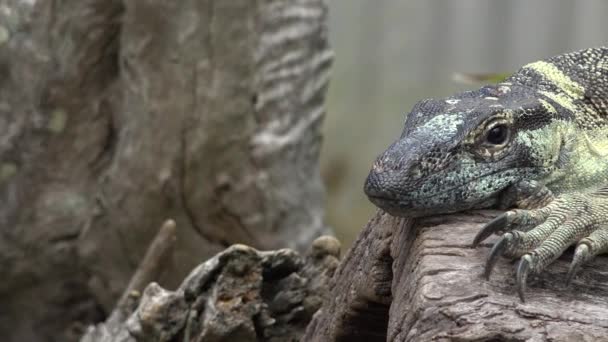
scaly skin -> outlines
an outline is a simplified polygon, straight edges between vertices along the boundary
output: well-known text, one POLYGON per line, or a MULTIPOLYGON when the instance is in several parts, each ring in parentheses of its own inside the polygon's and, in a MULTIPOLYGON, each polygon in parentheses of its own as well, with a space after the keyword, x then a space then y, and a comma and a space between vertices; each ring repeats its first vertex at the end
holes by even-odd
POLYGON ((402 136, 385 151, 375 162, 365 184, 365 192, 373 203, 393 215, 414 217, 485 208, 518 208, 506 212, 487 224, 475 238, 473 245, 477 245, 493 233, 504 233, 491 251, 485 268, 488 277, 497 258, 501 255, 520 258, 517 281, 520 298, 524 299, 526 279, 529 273, 539 273, 574 243, 577 247, 568 278, 570 280, 580 265, 598 254, 608 252, 608 48, 594 48, 566 54, 526 65, 504 82, 439 100, 430 99, 419 102, 408 115, 402 136))

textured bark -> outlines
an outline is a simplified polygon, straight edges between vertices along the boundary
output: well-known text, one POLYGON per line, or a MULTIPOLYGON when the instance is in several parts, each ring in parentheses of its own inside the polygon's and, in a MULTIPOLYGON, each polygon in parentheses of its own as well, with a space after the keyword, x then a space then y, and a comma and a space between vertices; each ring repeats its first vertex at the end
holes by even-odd
POLYGON ((554 263, 540 276, 530 279, 525 303, 520 302, 515 289, 515 266, 506 259, 500 260, 489 282, 481 277, 485 259, 493 242, 490 240, 477 249, 470 248, 471 241, 482 225, 498 213, 486 211, 477 213, 435 217, 413 222, 379 213, 366 227, 353 248, 347 254, 338 269, 332 285, 330 299, 314 318, 306 333, 305 341, 352 341, 360 339, 370 342, 375 341, 608 341, 608 257, 602 256, 584 266, 570 288, 565 288, 565 278, 571 257, 569 253, 554 263))
POLYGON ((331 61, 326 29, 327 10, 324 0, 193 0, 177 1, 151 0, 62 0, 44 1, 0 0, 0 217, 0 335, 7 341, 75 340, 87 323, 100 320, 111 311, 160 225, 168 217, 177 222, 177 241, 170 265, 158 281, 165 286, 175 286, 195 265, 233 243, 244 243, 263 249, 289 246, 300 250, 327 229, 322 221, 322 190, 317 163, 324 98, 331 61))
POLYGON ((386 330, 388 322, 388 312, 391 300, 392 262, 390 251, 393 231, 400 224, 400 220, 387 215, 382 216, 377 215, 368 224, 345 256, 330 284, 332 295, 329 300, 315 316, 307 330, 305 341, 351 341, 360 339, 367 341, 384 341, 386 337, 386 330))
POLYGON ((133 313, 126 320, 122 312, 114 312, 107 322, 90 328, 80 342, 191 341, 213 342, 218 341, 299 341, 312 316, 328 296, 327 283, 338 265, 339 243, 332 237, 322 237, 316 240, 305 259, 292 250, 286 249, 269 252, 260 252, 243 245, 232 246, 193 270, 176 291, 168 291, 153 283, 147 286, 142 295, 132 294, 133 302, 139 302, 133 313))

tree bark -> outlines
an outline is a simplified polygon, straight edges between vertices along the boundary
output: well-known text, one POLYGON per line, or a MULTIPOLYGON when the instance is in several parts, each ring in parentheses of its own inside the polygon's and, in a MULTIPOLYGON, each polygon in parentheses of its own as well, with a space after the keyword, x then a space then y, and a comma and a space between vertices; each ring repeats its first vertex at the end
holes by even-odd
POLYGON ((307 331, 305 341, 582 341, 608 341, 608 278, 608 257, 601 256, 584 266, 569 288, 565 286, 566 274, 572 253, 567 253, 553 264, 541 275, 529 280, 526 302, 522 303, 516 293, 514 264, 505 259, 499 262, 489 282, 481 277, 485 259, 494 240, 490 240, 477 249, 472 249, 469 245, 480 227, 498 213, 491 210, 474 213, 435 217, 416 221, 394 218, 380 212, 369 223, 341 263, 331 284, 329 300, 314 318, 307 331))
POLYGON ((175 219, 177 240, 169 265, 158 280, 163 286, 174 287, 196 264, 234 243, 244 243, 267 250, 286 246, 301 250, 327 229, 322 218, 322 187, 317 167, 324 99, 332 57, 327 40, 327 9, 324 0, 236 0, 232 1, 92 0, 33 1, 0 0, 0 216, 0 335, 6 341, 63 341, 76 339, 86 324, 103 319, 112 309, 162 222, 169 218, 175 219))
POLYGON ((147 286, 143 293, 131 293, 131 305, 137 304, 129 315, 118 307, 105 323, 90 328, 80 342, 190 341, 219 342, 247 341, 274 342, 300 340, 312 316, 327 299, 327 283, 337 266, 340 247, 336 238, 322 237, 314 241, 312 247, 304 258, 290 248, 263 253, 243 245, 234 245, 194 269, 175 291, 168 291, 153 283, 147 286))
POLYGON ((482 279, 483 262, 493 241, 486 242, 478 249, 470 248, 470 242, 480 227, 496 215, 496 210, 412 220, 396 218, 380 212, 369 222, 352 248, 338 266, 339 245, 334 238, 318 238, 305 260, 292 251, 258 252, 244 246, 234 246, 195 269, 175 292, 166 291, 153 284, 149 285, 141 298, 137 293, 132 302, 140 304, 131 315, 115 314, 105 323, 89 329, 82 342, 135 341, 369 341, 608 341, 608 302, 605 297, 608 289, 606 257, 601 257, 586 265, 570 289, 563 286, 569 260, 568 256, 562 257, 544 273, 532 280, 525 303, 520 302, 515 290, 513 264, 501 259, 490 281, 482 279), (277 309, 277 302, 289 301, 289 310, 277 309))

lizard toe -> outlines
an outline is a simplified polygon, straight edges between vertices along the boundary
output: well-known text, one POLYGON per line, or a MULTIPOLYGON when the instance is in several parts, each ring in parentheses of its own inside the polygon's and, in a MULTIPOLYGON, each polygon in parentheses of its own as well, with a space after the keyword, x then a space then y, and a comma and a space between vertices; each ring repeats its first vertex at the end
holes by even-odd
POLYGON ((608 226, 604 225, 594 231, 588 236, 580 240, 577 245, 568 273, 567 280, 569 286, 581 265, 592 259, 597 255, 608 252, 608 226))
MULTIPOLYGON (((543 239, 539 246, 532 251, 536 258, 533 269, 534 273, 540 273, 547 266, 563 254, 566 249, 597 228, 594 224, 590 222, 583 217, 578 217, 567 222, 555 230, 545 239, 543 239)), ((584 258, 576 262, 586 261, 584 247, 579 250, 580 258, 584 258)))
POLYGON ((576 273, 582 264, 583 264, 587 261, 592 257, 589 250, 589 246, 583 243, 578 245, 575 251, 573 259, 570 265, 567 277, 567 286, 570 285, 576 273))
MULTIPOLYGON (((585 194, 576 194, 560 197, 544 208, 533 210, 516 210, 503 214, 488 224, 489 230, 498 232, 502 229, 512 229, 501 237, 492 249, 486 263, 485 275, 487 279, 500 256, 511 257, 521 257, 517 270, 516 281, 518 294, 523 302, 527 284, 527 279, 530 274, 540 274, 570 246, 577 243, 577 247, 567 277, 568 284, 572 281, 581 265, 590 260, 596 255, 608 252, 608 198, 604 192, 585 194)), ((487 232, 477 234, 485 236, 487 232)))
POLYGON ((543 208, 530 210, 516 209, 505 212, 486 224, 478 233, 473 240, 472 247, 476 247, 483 241, 493 234, 498 234, 512 230, 527 231, 531 229, 535 226, 545 221, 551 212, 551 211, 543 208))
MULTIPOLYGON (((518 293, 523 302, 526 286, 526 280, 529 274, 540 274, 550 264, 560 256, 561 256, 566 249, 581 238, 581 234, 588 232, 594 228, 593 224, 587 219, 583 217, 577 217, 554 229, 548 224, 543 224, 527 234, 526 237, 531 245, 539 245, 526 253, 521 257, 516 276, 518 293)), ((571 265, 568 277, 571 280, 579 266, 592 257, 588 242, 589 240, 581 240, 575 254, 575 256, 571 265)), ((607 233, 605 246, 608 247, 608 235, 607 233)), ((601 249, 597 249, 596 254, 601 253, 601 249)), ((523 249, 529 249, 529 245, 523 249)))
MULTIPOLYGON (((516 258, 526 254, 537 254, 541 259, 538 264, 542 268, 561 255, 566 248, 588 234, 593 231, 594 219, 588 215, 581 214, 581 207, 589 211, 589 206, 582 202, 580 196, 574 200, 560 199, 541 209, 525 210, 512 210, 502 214, 484 226, 474 239, 474 245, 478 244, 491 234, 507 231, 492 250, 486 263, 486 274, 489 275, 497 260, 501 256, 516 258)), ((608 246, 608 236, 606 244, 608 246)))
POLYGON ((486 261, 484 272, 484 278, 489 279, 491 273, 498 259, 505 251, 515 238, 512 233, 505 233, 494 245, 486 261))
POLYGON ((527 282, 527 277, 529 273, 531 268, 531 264, 533 264, 533 255, 527 254, 521 258, 517 269, 516 280, 518 294, 522 302, 525 302, 525 294, 527 282))
MULTIPOLYGON (((514 258, 519 257, 534 250, 538 246, 563 222, 562 218, 554 215, 549 217, 542 223, 527 232, 517 230, 513 230, 503 234, 499 240, 495 243, 487 259, 484 273, 484 277, 488 279, 500 256, 514 258)), ((527 219, 519 221, 525 223, 524 228, 529 228, 533 222, 540 222, 542 217, 536 216, 533 220, 530 211, 524 210, 513 211, 523 213, 527 219)), ((510 221, 514 222, 514 215, 522 215, 520 214, 511 214, 505 213, 504 218, 499 217, 493 221, 498 222, 510 221)))
POLYGON ((477 247, 480 243, 495 233, 503 231, 510 225, 513 220, 513 216, 515 216, 515 211, 507 211, 492 220, 482 227, 475 237, 472 243, 473 248, 477 247))

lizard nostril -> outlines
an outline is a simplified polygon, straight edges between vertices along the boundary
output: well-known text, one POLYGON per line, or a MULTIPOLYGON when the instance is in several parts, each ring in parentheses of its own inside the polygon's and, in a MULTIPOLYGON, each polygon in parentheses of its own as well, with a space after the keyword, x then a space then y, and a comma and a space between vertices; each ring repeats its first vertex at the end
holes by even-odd
POLYGON ((384 167, 382 162, 380 160, 376 160, 372 166, 372 172, 374 172, 379 173, 384 171, 384 167))

